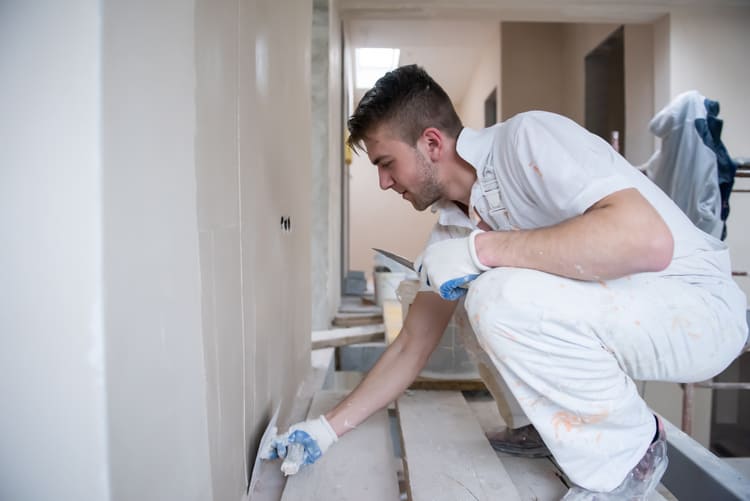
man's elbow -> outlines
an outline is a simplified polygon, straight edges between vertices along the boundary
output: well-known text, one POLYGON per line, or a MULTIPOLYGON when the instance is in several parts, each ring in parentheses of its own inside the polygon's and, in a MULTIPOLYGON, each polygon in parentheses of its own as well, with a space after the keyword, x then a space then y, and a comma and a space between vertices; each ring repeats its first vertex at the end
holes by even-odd
POLYGON ((672 261, 674 250, 674 239, 672 233, 665 224, 650 240, 648 248, 645 255, 646 261, 645 265, 649 271, 656 272, 662 271, 668 267, 672 261))

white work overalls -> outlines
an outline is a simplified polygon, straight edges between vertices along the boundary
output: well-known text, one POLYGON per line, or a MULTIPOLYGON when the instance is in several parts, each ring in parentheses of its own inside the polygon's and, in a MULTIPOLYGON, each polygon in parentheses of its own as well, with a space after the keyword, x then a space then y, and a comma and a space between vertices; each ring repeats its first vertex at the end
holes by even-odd
MULTIPOLYGON (((502 392, 506 399, 513 427, 533 423, 563 470, 573 482, 591 490, 604 491, 614 490, 643 456, 655 434, 654 416, 636 389, 633 379, 684 382, 706 380, 727 367, 745 341, 728 306, 704 289, 648 272, 605 282, 579 281, 525 268, 496 268, 481 274, 471 285, 464 306, 477 339, 465 341, 469 350, 473 349, 483 367, 482 376, 494 380, 490 383, 493 393, 502 392)), ((493 169, 485 168, 480 181, 487 207, 480 217, 495 230, 512 230, 493 169)), ((728 283, 724 294, 729 302, 745 299, 728 283)))

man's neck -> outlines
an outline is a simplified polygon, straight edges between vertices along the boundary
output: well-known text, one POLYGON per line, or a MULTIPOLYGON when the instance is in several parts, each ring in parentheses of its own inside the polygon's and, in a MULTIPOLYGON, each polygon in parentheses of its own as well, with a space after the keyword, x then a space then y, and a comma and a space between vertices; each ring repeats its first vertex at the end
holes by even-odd
POLYGON ((468 208, 470 204, 470 201, 472 188, 477 178, 476 169, 458 155, 454 153, 445 166, 443 183, 445 199, 457 202, 468 208))

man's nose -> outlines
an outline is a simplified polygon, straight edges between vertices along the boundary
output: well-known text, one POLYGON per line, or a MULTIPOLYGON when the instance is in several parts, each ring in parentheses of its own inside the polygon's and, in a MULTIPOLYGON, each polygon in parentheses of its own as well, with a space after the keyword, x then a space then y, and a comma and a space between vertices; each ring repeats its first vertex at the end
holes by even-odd
POLYGON ((395 184, 391 176, 382 168, 378 167, 379 181, 380 187, 382 190, 386 190, 390 188, 395 184))

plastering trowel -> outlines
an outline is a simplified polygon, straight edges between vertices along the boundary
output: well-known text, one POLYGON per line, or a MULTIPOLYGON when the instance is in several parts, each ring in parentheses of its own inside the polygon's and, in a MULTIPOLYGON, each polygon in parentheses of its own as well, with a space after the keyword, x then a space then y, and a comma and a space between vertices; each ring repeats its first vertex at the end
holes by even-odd
MULTIPOLYGON (((399 255, 382 249, 376 248, 372 248, 373 250, 403 266, 414 271, 421 273, 421 265, 419 270, 415 270, 415 266, 414 262, 404 257, 399 255)), ((463 283, 463 284, 455 286, 464 289, 469 289, 469 283, 463 283)), ((458 294, 458 296, 453 298, 454 300, 462 294, 458 294)), ((427 283, 429 286, 429 279, 427 283)), ((441 296, 443 293, 441 291, 441 296)), ((470 278, 474 278, 476 275, 475 276, 470 278)))
POLYGON ((414 263, 410 260, 404 257, 388 251, 381 249, 373 248, 373 250, 402 265, 413 271, 417 271, 414 268, 414 263))
POLYGON ((252 470, 248 493, 252 494, 259 477, 262 454, 266 451, 274 437, 277 435, 278 430, 276 424, 280 408, 280 403, 276 409, 269 422, 261 438, 259 448, 255 458, 254 466, 252 470))

